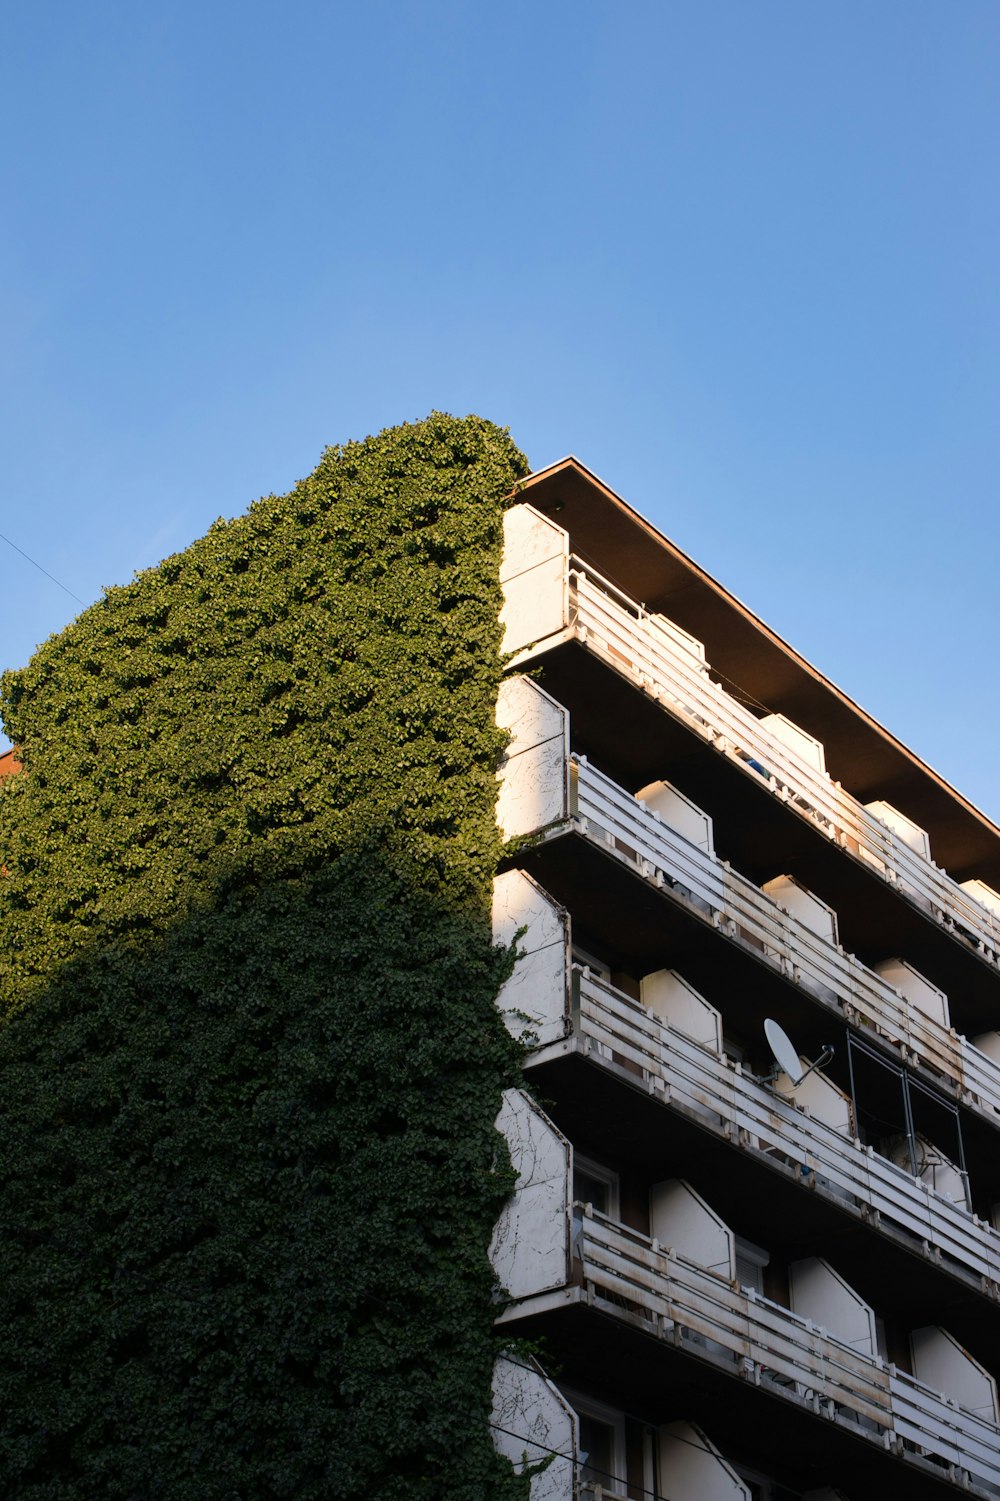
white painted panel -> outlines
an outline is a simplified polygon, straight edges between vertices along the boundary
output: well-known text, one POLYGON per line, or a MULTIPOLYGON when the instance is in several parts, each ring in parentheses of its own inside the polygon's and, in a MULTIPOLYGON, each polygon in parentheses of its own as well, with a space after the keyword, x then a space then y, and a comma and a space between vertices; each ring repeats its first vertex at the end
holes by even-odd
POLYGON ((819 1258, 810 1258, 789 1264, 790 1303, 793 1311, 827 1331, 829 1335, 859 1352, 874 1358, 877 1354, 875 1315, 871 1308, 832 1267, 819 1258))
POLYGON ((720 1013, 677 973, 671 970, 662 969, 642 977, 640 984, 641 1005, 647 1010, 651 1011, 666 1024, 719 1055, 722 1050, 722 1026, 720 1013))
POLYGON ((659 1491, 671 1501, 751 1501, 750 1491, 701 1429, 687 1422, 677 1422, 660 1429, 658 1436, 659 1458, 659 1491))
POLYGON ((568 624, 568 600, 565 559, 552 558, 528 572, 511 579, 504 586, 504 601, 499 618, 504 630, 501 649, 505 653, 513 653, 554 636, 568 624))
POLYGON ((504 539, 500 575, 501 584, 555 557, 568 557, 568 535, 564 529, 531 505, 523 502, 510 508, 504 513, 503 524, 504 539))
POLYGON ((520 870, 511 870, 493 879, 493 935, 495 943, 509 945, 516 941, 519 955, 512 974, 497 995, 497 1005, 511 1034, 524 1040, 526 1046, 540 1046, 564 1036, 569 1013, 568 966, 570 946, 569 915, 532 878, 520 870))
POLYGON ((658 632, 665 636, 673 648, 679 648, 691 657, 695 666, 701 671, 707 671, 705 646, 701 641, 680 627, 666 616, 659 613, 653 613, 646 617, 647 624, 654 633, 658 632))
POLYGON ((945 1330, 938 1327, 925 1327, 913 1331, 911 1335, 914 1374, 919 1380, 985 1421, 1000 1425, 996 1380, 945 1330))
POLYGON ((950 1026, 948 999, 945 993, 935 986, 906 961, 899 958, 889 958, 877 962, 873 967, 876 973, 901 992, 905 999, 923 1013, 946 1027, 950 1026))
POLYGON ((985 883, 977 879, 972 879, 960 883, 961 889, 970 895, 989 911, 995 915, 1000 917, 1000 893, 985 883))
MULTIPOLYGON (((778 1091, 805 1109, 810 1116, 826 1124, 852 1140, 854 1135, 851 1098, 818 1069, 796 1086, 786 1073, 779 1073, 774 1086, 778 1091)), ((804 1065, 808 1066, 809 1060, 801 1059, 804 1065)))
POLYGON ((576 1416, 572 1409, 534 1361, 527 1363, 502 1355, 494 1366, 491 1422, 495 1448, 509 1459, 518 1475, 533 1465, 546 1465, 530 1482, 530 1501, 573 1501, 574 1457, 578 1449, 576 1416))
POLYGON ((514 1300, 566 1285, 569 1269, 569 1197, 571 1177, 571 1150, 568 1142, 524 1090, 506 1090, 496 1124, 508 1143, 512 1165, 517 1175, 517 1189, 504 1206, 494 1229, 489 1256, 499 1281, 514 1300))
POLYGON ((510 758, 529 750, 542 741, 567 735, 568 715, 564 707, 533 680, 522 674, 515 674, 502 680, 498 697, 496 719, 499 728, 508 732, 510 737, 505 755, 510 758))
POLYGON ((762 728, 795 751, 802 760, 821 772, 826 772, 824 744, 780 713, 764 716, 759 722, 762 728))
POLYGON ((504 521, 505 538, 501 574, 504 591, 504 603, 499 617, 504 628, 503 651, 510 653, 545 639, 561 630, 568 622, 568 537, 564 530, 529 506, 523 504, 506 511, 504 521))
POLYGON ((888 802, 877 800, 864 805, 866 810, 875 818, 893 831, 900 840, 910 848, 927 859, 931 859, 930 841, 928 833, 888 802))
POLYGON ((635 793, 636 798, 657 814, 672 829, 710 855, 714 853, 713 826, 711 818, 674 787, 665 781, 653 781, 635 793))
POLYGON ((834 910, 792 877, 787 875, 780 875, 764 884, 760 889, 773 900, 781 904, 794 917, 817 935, 833 943, 838 942, 837 916, 834 910))
POLYGON ((730 1281, 735 1279, 735 1239, 733 1233, 723 1220, 684 1180, 672 1179, 652 1185, 650 1192, 650 1235, 663 1245, 674 1249, 680 1256, 730 1281))
POLYGON ((502 681, 497 706, 497 724, 511 734, 498 777, 497 823, 506 838, 532 833, 566 816, 568 811, 568 716, 566 710, 534 682, 523 676, 513 676, 502 681))

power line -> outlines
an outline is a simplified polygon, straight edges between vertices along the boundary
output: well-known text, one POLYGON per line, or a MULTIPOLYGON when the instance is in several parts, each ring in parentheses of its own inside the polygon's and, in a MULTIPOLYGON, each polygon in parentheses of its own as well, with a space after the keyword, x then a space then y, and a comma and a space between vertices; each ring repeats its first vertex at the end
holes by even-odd
POLYGON ((0 540, 3 540, 37 569, 82 606, 86 607, 83 600, 41 565, 8 537, 0 532, 0 540))

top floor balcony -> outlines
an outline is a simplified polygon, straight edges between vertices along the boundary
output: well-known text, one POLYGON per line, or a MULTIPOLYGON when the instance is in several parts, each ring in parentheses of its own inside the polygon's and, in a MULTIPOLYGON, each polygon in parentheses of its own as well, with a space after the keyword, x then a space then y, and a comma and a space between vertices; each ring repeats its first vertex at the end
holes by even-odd
POLYGON ((566 533, 524 504, 508 512, 508 548, 504 568, 506 647, 514 665, 525 665, 571 640, 620 676, 848 858, 857 861, 915 909, 995 971, 1000 971, 1000 897, 981 881, 958 882, 932 861, 928 838, 915 824, 884 801, 865 805, 826 773, 822 746, 778 713, 759 717, 712 676, 702 645, 659 613, 649 612, 610 583, 588 562, 570 555, 566 533))

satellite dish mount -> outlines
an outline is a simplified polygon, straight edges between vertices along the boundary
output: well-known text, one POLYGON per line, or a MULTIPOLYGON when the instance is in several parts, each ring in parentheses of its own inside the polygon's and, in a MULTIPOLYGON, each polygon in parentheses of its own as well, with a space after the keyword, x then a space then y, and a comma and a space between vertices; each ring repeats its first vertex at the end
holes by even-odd
POLYGON ((803 1069, 798 1052, 785 1032, 775 1020, 767 1018, 764 1023, 765 1036, 779 1071, 783 1071, 791 1080, 793 1087, 797 1087, 813 1072, 829 1063, 833 1057, 835 1051, 833 1045, 824 1045, 818 1058, 803 1069))

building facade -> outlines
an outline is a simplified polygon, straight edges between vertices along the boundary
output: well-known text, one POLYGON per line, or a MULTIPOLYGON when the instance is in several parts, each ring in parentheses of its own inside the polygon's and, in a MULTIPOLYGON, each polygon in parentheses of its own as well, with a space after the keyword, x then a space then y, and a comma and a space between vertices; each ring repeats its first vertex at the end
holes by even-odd
POLYGON ((532 1501, 582 1496, 689 1501, 868 1501, 888 1490, 914 1498, 1000 1494, 1000 831, 572 458, 532 476, 507 516, 504 573, 507 673, 497 715, 509 738, 497 810, 509 853, 495 885, 495 934, 523 953, 499 1000, 511 1029, 527 1043, 526 1088, 508 1093, 500 1122, 520 1177, 493 1239, 493 1264, 509 1298, 497 1320, 512 1349, 496 1368, 494 1442, 519 1465, 535 1464, 532 1501))

